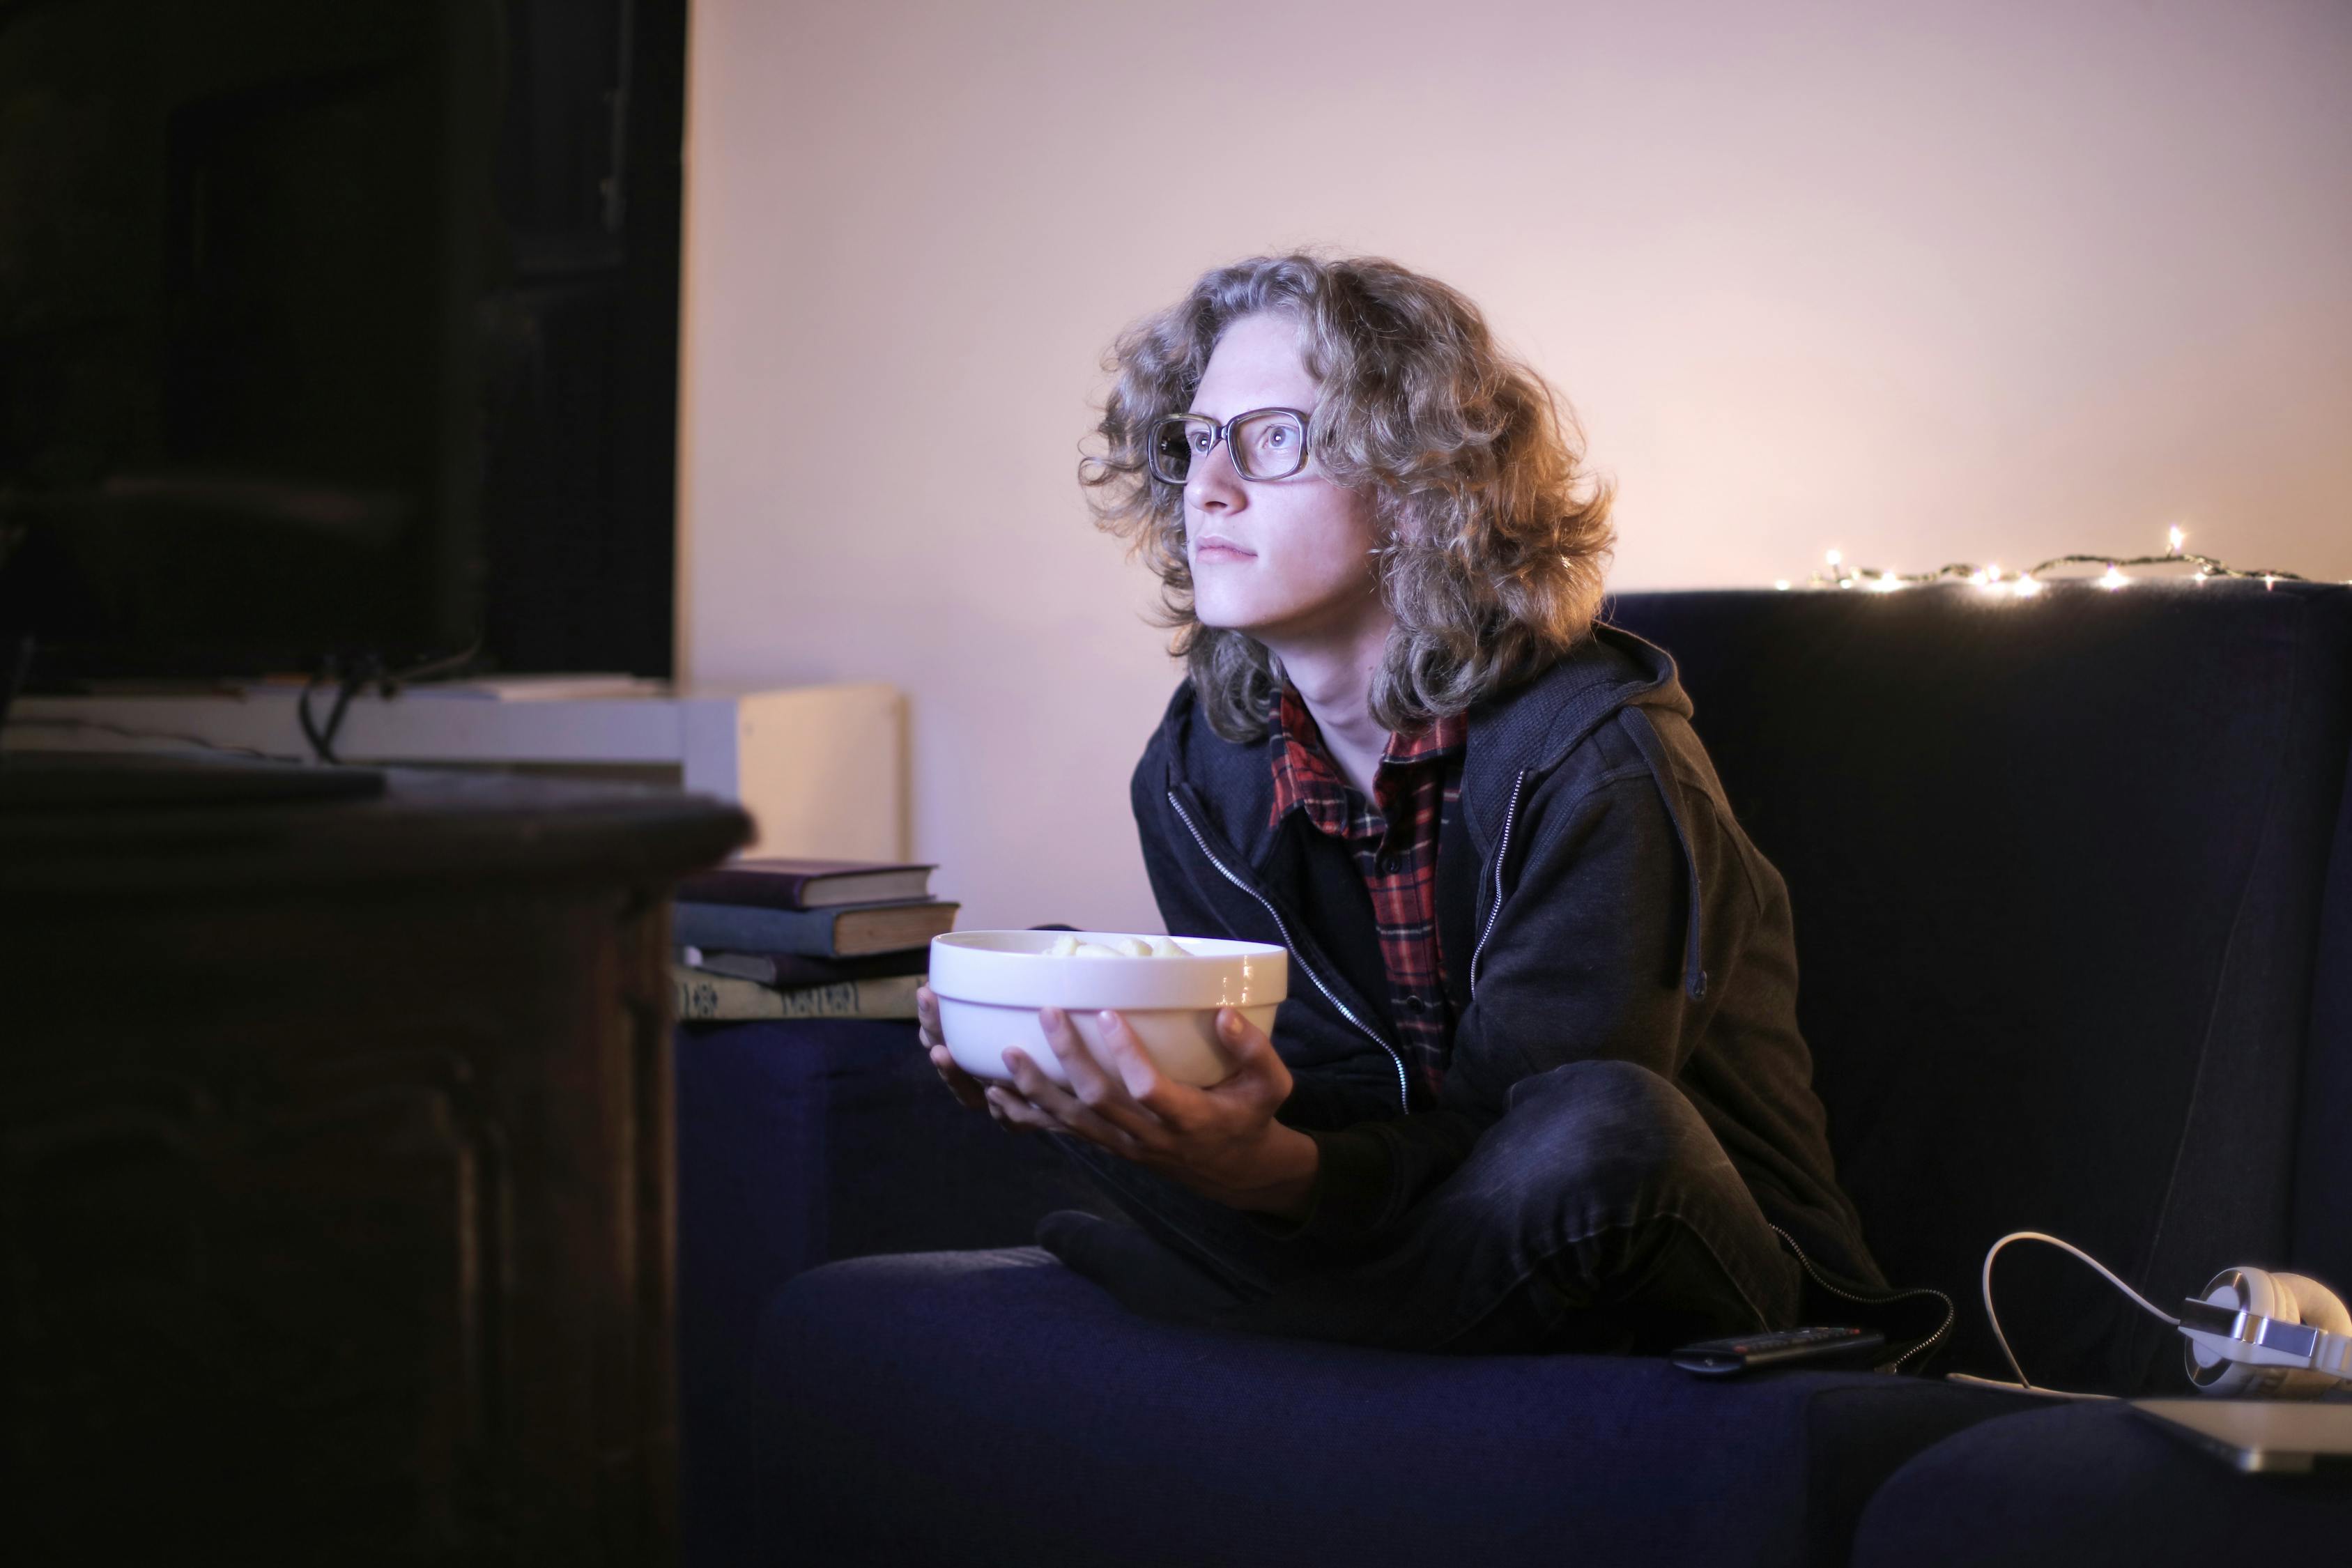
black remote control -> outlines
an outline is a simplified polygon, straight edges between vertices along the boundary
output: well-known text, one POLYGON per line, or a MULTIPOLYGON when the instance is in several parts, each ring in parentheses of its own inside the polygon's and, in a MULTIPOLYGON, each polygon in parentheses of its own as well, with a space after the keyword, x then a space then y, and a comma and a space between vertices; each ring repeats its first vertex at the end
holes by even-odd
POLYGON ((1696 1342, 1675 1350, 1670 1357, 1675 1365, 1704 1375, 1727 1376, 1756 1369, 1807 1363, 1842 1363, 1868 1361, 1885 1342, 1877 1331, 1851 1327, 1808 1327, 1786 1331, 1696 1342))

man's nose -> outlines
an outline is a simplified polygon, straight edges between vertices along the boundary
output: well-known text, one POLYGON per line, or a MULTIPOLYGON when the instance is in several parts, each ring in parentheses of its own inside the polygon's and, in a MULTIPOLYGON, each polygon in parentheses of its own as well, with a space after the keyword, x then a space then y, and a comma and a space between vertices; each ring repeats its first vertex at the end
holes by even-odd
POLYGON ((1200 510, 1228 508, 1243 499, 1243 482, 1232 459, 1230 440, 1220 440, 1209 454, 1191 463, 1184 489, 1188 503, 1200 510))

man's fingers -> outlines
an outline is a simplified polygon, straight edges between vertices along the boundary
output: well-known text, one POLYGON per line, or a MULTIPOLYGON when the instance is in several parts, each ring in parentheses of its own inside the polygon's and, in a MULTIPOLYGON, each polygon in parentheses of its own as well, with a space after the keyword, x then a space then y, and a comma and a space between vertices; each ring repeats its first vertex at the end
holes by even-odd
POLYGON ((1021 1131, 1069 1132, 1118 1152, 1134 1147, 1134 1140, 1122 1131, 1104 1121, 1083 1106, 1070 1100, 1067 1111, 1058 1111, 1027 1098, 1021 1090, 993 1084, 987 1089, 987 1100, 992 1113, 1021 1131))
POLYGON ((1004 1052, 1005 1067, 1014 1080, 1012 1085, 992 1082, 985 1089, 986 1100, 992 1113, 1011 1128, 1022 1131, 1058 1131, 1063 1124, 1049 1108, 1040 1103, 1032 1085, 1045 1080, 1042 1073, 1017 1050, 1004 1052))
POLYGON ((1014 1047, 1004 1051, 1005 1063, 1019 1093, 1034 1104, 1066 1121, 1075 1113, 1087 1109, 1070 1090, 1056 1083, 1025 1053, 1014 1047))
POLYGON ((1238 1067, 1245 1068, 1262 1068, 1280 1059, 1268 1036, 1236 1007, 1220 1008, 1216 1021, 1219 1037, 1232 1054, 1238 1067))
POLYGON ((1234 1070, 1217 1089, 1231 1093, 1223 1085, 1230 1085, 1254 1099, 1261 1094, 1270 1095, 1277 1104, 1287 1096, 1291 1082, 1289 1071, 1266 1035, 1236 1008, 1221 1007, 1213 1022, 1218 1037, 1234 1061, 1234 1070))
POLYGON ((1048 1045, 1070 1079, 1071 1091, 1090 1103, 1100 1103, 1099 1089, 1106 1078, 1065 1012, 1057 1007, 1041 1008, 1038 1018, 1048 1045))
POLYGON ((991 1086, 986 1092, 986 1103, 992 1114, 1010 1131, 1049 1131, 1055 1127, 1054 1121, 1015 1094, 999 1086, 991 1086))
POLYGON ((1162 1121, 1170 1109, 1167 1081, 1151 1062, 1140 1040, 1122 1016, 1113 1010, 1105 1010, 1098 1016, 1103 1037, 1125 1089, 1138 1108, 1162 1121))
POLYGON ((980 1085, 955 1062, 944 1045, 930 1047, 929 1058, 941 1078, 961 1103, 972 1110, 983 1109, 985 1102, 980 1085))
POLYGON ((970 1109, 982 1109, 984 1103, 981 1086, 955 1062, 945 1046, 933 1046, 929 1053, 931 1061, 942 1080, 961 1102, 970 1109))
POLYGON ((1139 1144, 1131 1131, 1112 1117, 1107 1117, 1051 1079, 1025 1054, 1009 1047, 1004 1057, 1019 1093, 1054 1120, 1054 1126, 1115 1151, 1126 1152, 1139 1144))
POLYGON ((971 1110, 987 1109, 989 1104, 982 1086, 958 1065, 942 1039, 936 997, 925 984, 918 985, 919 1035, 936 1070, 959 1102, 971 1110))
MULTIPOLYGON (((1150 1115, 1135 1103, 1118 1070, 1108 1070, 1087 1047, 1076 1026, 1060 1008, 1042 1008, 1040 1016, 1048 1042, 1070 1079, 1070 1095, 1081 1104, 1097 1111, 1108 1122, 1131 1131, 1150 1115)), ((1116 1047, 1110 1040, 1111 1030, 1105 1026, 1106 1044, 1116 1058, 1116 1047)))

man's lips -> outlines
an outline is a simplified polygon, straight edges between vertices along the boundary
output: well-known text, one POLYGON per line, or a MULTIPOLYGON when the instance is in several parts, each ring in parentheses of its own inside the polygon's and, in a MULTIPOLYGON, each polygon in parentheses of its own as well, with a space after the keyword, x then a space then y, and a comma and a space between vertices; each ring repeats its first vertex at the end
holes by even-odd
POLYGON ((1211 536, 1196 541, 1194 551, 1196 560, 1234 560, 1255 558, 1255 553, 1220 537, 1211 536))

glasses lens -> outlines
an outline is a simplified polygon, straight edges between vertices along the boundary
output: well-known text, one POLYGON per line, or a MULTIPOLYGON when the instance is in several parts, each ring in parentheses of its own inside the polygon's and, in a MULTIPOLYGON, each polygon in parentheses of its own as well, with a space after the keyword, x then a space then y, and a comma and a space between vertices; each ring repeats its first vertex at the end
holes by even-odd
POLYGON ((1306 458, 1305 433, 1300 419, 1287 412, 1268 412, 1249 416, 1235 427, 1230 437, 1234 460, 1244 476, 1257 480, 1287 478, 1299 470, 1306 458))
POLYGON ((1164 481, 1180 485, 1186 481, 1196 439, 1199 445, 1206 446, 1214 433, 1205 426, 1196 433, 1182 416, 1170 416, 1157 423, 1146 453, 1152 473, 1164 481))

